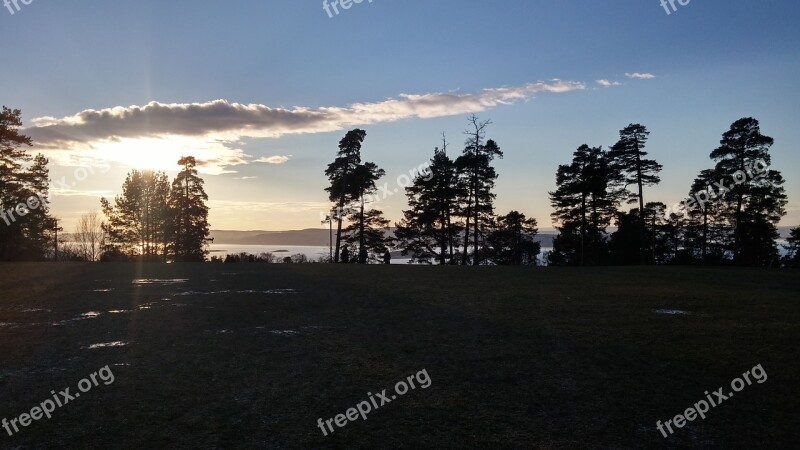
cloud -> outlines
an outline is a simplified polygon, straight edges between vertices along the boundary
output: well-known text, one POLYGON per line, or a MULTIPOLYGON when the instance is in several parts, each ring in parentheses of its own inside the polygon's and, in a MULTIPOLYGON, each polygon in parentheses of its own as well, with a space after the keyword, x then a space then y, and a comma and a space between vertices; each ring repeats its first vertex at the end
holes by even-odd
POLYGON ((643 73, 635 72, 633 73, 625 73, 625 76, 632 79, 652 79, 656 78, 656 76, 650 73, 643 73))
POLYGON ((142 106, 120 106, 98 110, 90 109, 63 118, 41 117, 32 120, 32 126, 25 130, 40 150, 97 151, 112 161, 130 162, 130 158, 120 159, 119 153, 145 148, 159 155, 163 165, 181 155, 177 150, 169 151, 173 143, 179 143, 183 149, 206 148, 208 152, 198 159, 201 171, 218 174, 229 172, 228 167, 247 163, 247 157, 239 147, 243 138, 277 138, 285 135, 332 132, 354 127, 416 118, 425 119, 479 112, 499 106, 532 99, 538 93, 563 93, 586 89, 585 83, 555 79, 550 81, 525 84, 521 86, 490 88, 474 93, 452 93, 402 94, 397 97, 375 102, 354 103, 347 106, 309 107, 298 106, 287 108, 253 104, 232 103, 226 100, 217 100, 201 103, 168 103, 152 102, 142 106), (149 146, 138 145, 144 141, 149 142, 149 146))
POLYGON ((105 197, 112 197, 116 194, 112 191, 104 190, 79 190, 68 188, 58 188, 54 187, 50 189, 50 193, 54 196, 71 197, 98 197, 96 198, 105 197))
POLYGON ((614 80, 613 82, 609 80, 605 79, 600 79, 602 80, 596 80, 596 83, 603 87, 608 88, 614 86, 619 86, 622 84, 614 80))
POLYGON ((289 161, 292 155, 274 155, 276 156, 265 157, 259 158, 253 161, 257 163, 264 163, 276 165, 280 165, 285 163, 289 161))
POLYGON ((237 180, 245 180, 256 179, 259 177, 255 176, 245 176, 241 177, 235 177, 232 179, 237 180))

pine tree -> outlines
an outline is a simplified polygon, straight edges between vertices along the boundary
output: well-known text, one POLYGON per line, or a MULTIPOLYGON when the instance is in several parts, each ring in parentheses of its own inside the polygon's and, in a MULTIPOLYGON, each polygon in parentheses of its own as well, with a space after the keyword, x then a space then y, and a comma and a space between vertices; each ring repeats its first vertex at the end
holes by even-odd
POLYGON ((523 214, 517 211, 512 211, 507 214, 497 218, 495 230, 489 235, 487 241, 489 245, 491 258, 494 263, 500 265, 536 265, 541 245, 535 239, 538 233, 537 222, 535 218, 528 218, 523 214))
POLYGON ((390 221, 384 218, 382 211, 375 209, 368 209, 363 212, 363 218, 360 213, 350 217, 352 221, 350 225, 343 230, 344 237, 345 242, 352 248, 364 248, 367 254, 365 261, 357 261, 362 264, 370 262, 380 262, 384 254, 392 244, 392 239, 388 234, 388 230, 390 221))
POLYGON ((473 265, 478 265, 481 261, 478 254, 482 244, 483 224, 491 220, 494 212, 493 202, 496 196, 493 191, 498 175, 491 164, 494 159, 503 157, 503 153, 495 141, 491 140, 484 141, 486 128, 492 121, 481 121, 474 114, 469 118, 470 128, 465 133, 468 137, 463 154, 456 159, 455 163, 466 187, 466 197, 462 199, 465 206, 465 227, 462 258, 462 264, 466 265, 468 261, 469 240, 472 235, 473 265))
POLYGON ((344 214, 345 207, 350 203, 360 199, 361 192, 352 180, 354 171, 361 163, 361 148, 367 132, 360 129, 355 129, 348 132, 339 143, 339 148, 335 160, 329 164, 325 172, 331 184, 325 188, 329 195, 330 201, 335 203, 337 212, 335 216, 337 226, 334 262, 339 262, 344 214))
POLYGON ((19 132, 22 123, 20 110, 12 110, 3 106, 0 116, 0 260, 41 260, 45 258, 52 243, 50 236, 54 221, 49 212, 48 198, 49 194, 49 181, 48 160, 40 154, 33 157, 26 152, 26 148, 32 145, 31 139, 19 132))
POLYGON ((728 131, 723 134, 719 147, 710 154, 711 158, 716 161, 715 174, 723 184, 718 191, 720 205, 732 235, 730 246, 734 262, 739 265, 762 266, 774 264, 778 258, 776 239, 779 237, 776 225, 785 214, 787 199, 783 186, 784 180, 779 171, 769 169, 771 158, 769 151, 774 142, 772 138, 761 134, 759 122, 753 118, 742 118, 733 123, 728 131))
POLYGON ((437 262, 442 265, 455 263, 456 258, 454 253, 457 247, 457 242, 462 226, 456 219, 461 210, 458 199, 464 197, 465 188, 458 174, 455 163, 446 153, 447 143, 444 139, 442 149, 436 148, 427 170, 417 174, 412 183, 406 190, 410 209, 403 212, 405 218, 396 225, 395 234, 403 254, 412 254, 412 262, 437 262))
POLYGON ((715 200, 716 192, 713 187, 717 181, 717 173, 712 169, 705 169, 699 174, 692 183, 687 201, 687 206, 683 223, 683 247, 688 253, 692 262, 698 262, 703 265, 722 262, 725 257, 725 230, 724 219, 721 215, 721 204, 715 200))
POLYGON ((200 262, 204 261, 208 253, 206 239, 209 234, 208 213, 209 209, 206 204, 208 197, 203 187, 204 181, 197 173, 195 157, 187 156, 181 158, 177 163, 184 167, 177 175, 172 184, 169 199, 169 229, 170 251, 175 261, 200 262))
MULTIPOLYGON (((375 163, 367 162, 356 166, 352 175, 351 180, 355 197, 359 203, 358 207, 350 216, 351 220, 355 221, 357 226, 356 233, 358 237, 358 256, 357 261, 361 264, 366 264, 369 256, 370 250, 374 250, 367 241, 367 237, 368 227, 374 226, 378 223, 384 221, 381 211, 373 210, 367 210, 365 206, 367 196, 371 196, 377 191, 376 182, 385 175, 385 171, 380 169, 375 163), (373 223, 369 224, 367 220, 373 220, 373 223), (370 219, 368 219, 368 213, 372 215, 370 219)), ((380 247, 385 251, 385 247, 381 243, 380 247)), ((377 245, 377 242, 370 243, 377 245)))
POLYGON ((170 217, 168 204, 169 182, 166 174, 162 172, 134 170, 128 174, 123 185, 123 193, 116 197, 113 205, 106 198, 101 198, 102 210, 108 219, 103 228, 108 237, 106 251, 117 250, 131 256, 140 256, 143 261, 166 261, 167 257, 170 217))
POLYGON ((550 255, 550 263, 554 265, 599 265, 603 259, 605 243, 605 231, 615 216, 619 198, 616 191, 612 191, 609 187, 616 182, 616 173, 610 168, 607 156, 601 147, 591 147, 582 144, 573 154, 573 159, 570 165, 560 165, 556 174, 557 190, 549 193, 553 209, 552 218, 561 234, 554 241, 554 248, 550 255))
MULTIPOLYGON (((663 167, 654 160, 645 158, 648 153, 644 151, 649 134, 645 126, 638 124, 632 124, 620 131, 620 139, 611 149, 608 154, 612 168, 621 175, 619 189, 626 194, 630 202, 638 201, 640 211, 644 211, 645 203, 643 190, 645 186, 657 185, 660 181, 658 174, 663 167), (633 184, 637 188, 635 193, 627 193, 627 187, 633 184)), ((646 226, 640 222, 640 244, 644 244, 646 226)), ((647 260, 645 248, 641 248, 641 261, 642 265, 647 260)))

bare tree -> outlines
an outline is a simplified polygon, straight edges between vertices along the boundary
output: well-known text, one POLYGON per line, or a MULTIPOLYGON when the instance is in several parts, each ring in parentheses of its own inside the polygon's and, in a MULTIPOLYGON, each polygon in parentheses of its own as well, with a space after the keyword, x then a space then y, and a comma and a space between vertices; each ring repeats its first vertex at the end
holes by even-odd
POLYGON ((100 214, 95 210, 81 216, 76 227, 74 238, 77 244, 78 254, 87 261, 96 261, 100 258, 101 249, 105 242, 106 234, 102 227, 102 220, 100 214))

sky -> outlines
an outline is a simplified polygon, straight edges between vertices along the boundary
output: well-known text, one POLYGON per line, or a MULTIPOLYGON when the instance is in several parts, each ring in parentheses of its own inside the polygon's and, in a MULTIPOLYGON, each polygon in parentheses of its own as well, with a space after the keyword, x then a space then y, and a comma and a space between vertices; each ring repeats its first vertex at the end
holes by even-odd
POLYGON ((328 208, 324 170, 334 158, 339 141, 349 129, 362 128, 368 131, 361 155, 387 171, 378 207, 393 221, 399 220, 407 201, 403 191, 407 174, 429 160, 445 133, 453 158, 462 151, 469 114, 491 121, 486 136, 496 141, 506 156, 497 162, 496 212, 520 211, 538 220, 540 229, 552 228, 548 191, 555 190, 555 172, 581 144, 609 147, 617 141, 619 130, 631 123, 645 124, 651 132, 647 150, 663 167, 661 184, 645 190, 645 200, 672 204, 685 198, 697 173, 714 165, 708 156, 734 121, 745 116, 759 119, 763 133, 774 138, 772 165, 784 174, 789 202, 782 225, 800 225, 800 1, 782 0, 694 0, 674 8, 657 0, 510 0, 499 2, 369 0, 353 3, 315 0, 161 1, 21 0, 0 7, 0 40, 3 44, 0 95, 1 104, 23 112, 24 132, 35 140, 32 150, 50 158, 52 211, 69 231, 80 215, 99 208, 100 196, 114 198, 131 168, 164 170, 174 177, 180 155, 197 156, 208 195, 212 230, 283 230, 321 227, 319 214, 328 208))

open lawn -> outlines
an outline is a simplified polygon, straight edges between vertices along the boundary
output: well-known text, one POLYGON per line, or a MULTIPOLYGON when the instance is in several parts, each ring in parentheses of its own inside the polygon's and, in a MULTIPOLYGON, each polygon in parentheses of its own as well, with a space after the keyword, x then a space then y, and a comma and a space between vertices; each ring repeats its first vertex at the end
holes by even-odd
POLYGON ((800 272, 687 268, 540 268, 221 264, 0 264, 0 418, 15 419, 69 386, 73 396, 81 380, 108 364, 115 381, 100 383, 55 411, 12 435, 0 428, 0 448, 525 448, 794 447, 800 440, 800 272), (656 428, 723 386, 726 397, 733 380, 760 363, 768 379, 753 383, 690 423, 665 439, 656 428), (329 420, 384 390, 394 395, 396 383, 423 370, 430 376, 429 388, 419 386, 392 400, 367 415, 323 435, 317 419, 329 420), (147 278, 173 281, 133 283, 147 278))

